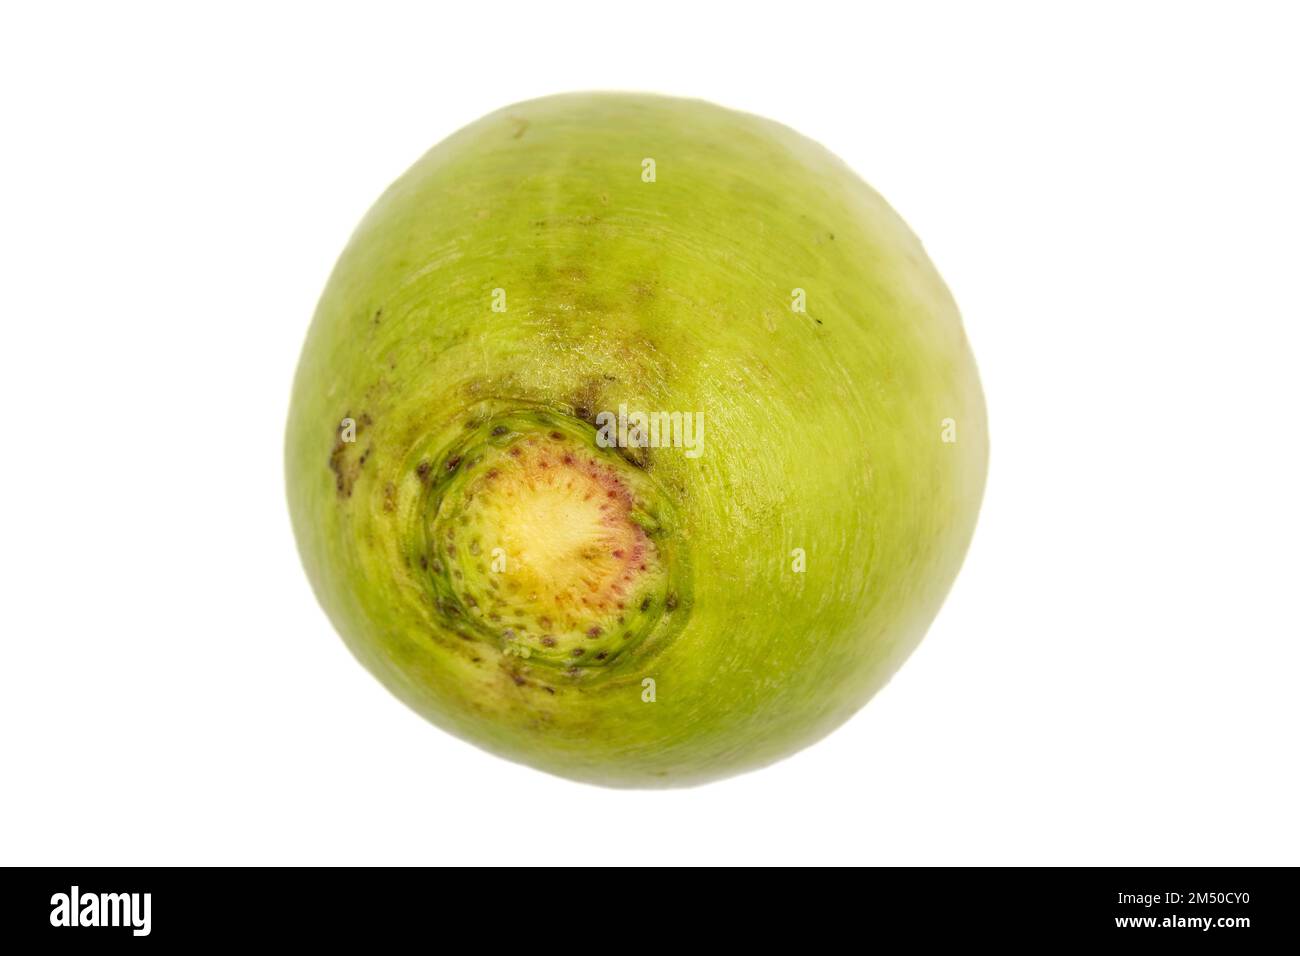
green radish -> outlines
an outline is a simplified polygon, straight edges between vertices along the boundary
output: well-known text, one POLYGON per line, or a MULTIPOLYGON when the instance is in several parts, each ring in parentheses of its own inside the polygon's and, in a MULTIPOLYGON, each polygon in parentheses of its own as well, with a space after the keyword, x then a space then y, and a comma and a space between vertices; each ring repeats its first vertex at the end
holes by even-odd
POLYGON ((698 101, 629 94, 571 94, 521 103, 484 117, 436 146, 387 190, 357 228, 330 277, 308 335, 294 385, 286 439, 287 492, 300 554, 318 598, 354 655, 398 697, 438 726, 499 755, 569 778, 618 787, 685 786, 763 766, 819 739, 859 710, 918 644, 955 577, 973 532, 985 481, 988 445, 982 388, 954 301, 914 235, 882 199, 827 150, 779 124, 698 101))

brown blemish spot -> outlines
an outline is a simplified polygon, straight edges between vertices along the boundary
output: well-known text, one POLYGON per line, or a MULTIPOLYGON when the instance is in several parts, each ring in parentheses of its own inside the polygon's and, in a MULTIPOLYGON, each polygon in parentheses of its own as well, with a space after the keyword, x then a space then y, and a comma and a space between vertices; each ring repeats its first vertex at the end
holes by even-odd
POLYGON ((501 436, 507 434, 509 430, 506 425, 496 425, 491 431, 491 435, 496 436, 501 436))
POLYGON ((458 467, 462 460, 461 456, 454 456, 446 461, 445 467, 446 471, 451 472, 453 471, 458 467))
POLYGON ((570 403, 574 416, 595 426, 595 416, 594 409, 602 406, 601 397, 605 384, 599 375, 591 375, 585 379, 572 396, 570 403))
POLYGON ((396 488, 393 482, 387 482, 384 490, 383 511, 392 513, 396 508, 396 488))
POLYGON ((511 677, 514 683, 518 686, 523 686, 526 682, 525 678, 521 674, 517 673, 512 673, 511 677))
POLYGON ((340 440, 331 453, 329 460, 329 467, 335 474, 335 481, 337 493, 342 497, 349 497, 351 493, 351 481, 346 480, 343 463, 343 456, 346 450, 346 444, 340 440))
POLYGON ((432 467, 431 463, 427 460, 423 460, 417 465, 416 474, 422 482, 427 481, 429 475, 432 467))
MULTIPOLYGON (((329 467, 335 474, 336 491, 340 497, 351 497, 353 487, 360 474, 361 470, 373 447, 369 445, 357 460, 349 460, 349 452, 356 443, 343 441, 341 431, 331 451, 329 462, 329 467)), ((363 413, 356 421, 356 436, 360 436, 362 432, 372 424, 372 420, 368 414, 363 413)), ((342 418, 352 418, 350 411, 342 418)))
POLYGON ((599 638, 603 630, 598 626, 593 626, 587 630, 587 637, 591 639, 599 638))
POLYGON ((540 641, 543 646, 552 647, 556 645, 556 640, 551 635, 546 635, 541 638, 540 641))
POLYGON ((665 606, 666 610, 671 611, 675 610, 678 605, 678 595, 674 592, 670 592, 665 599, 665 606))
POLYGON ((583 656, 586 651, 582 648, 576 648, 572 650, 571 655, 572 657, 577 658, 583 656))

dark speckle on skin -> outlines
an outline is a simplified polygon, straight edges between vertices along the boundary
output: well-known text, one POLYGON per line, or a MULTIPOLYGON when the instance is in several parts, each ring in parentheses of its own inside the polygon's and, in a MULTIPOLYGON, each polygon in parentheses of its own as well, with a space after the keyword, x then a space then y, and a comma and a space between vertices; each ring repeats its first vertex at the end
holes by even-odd
POLYGON ((446 471, 451 472, 455 470, 459 465, 462 459, 461 456, 453 456, 447 460, 445 467, 446 471))
POLYGON ((430 462, 426 460, 423 460, 417 465, 416 472, 421 481, 427 481, 432 466, 430 462))
POLYGON ((644 598, 640 605, 640 609, 643 613, 648 610, 651 604, 651 598, 648 596, 644 598))
POLYGON ((525 678, 521 674, 517 673, 512 673, 511 677, 514 683, 518 686, 523 686, 526 682, 525 678))
POLYGON ((622 458, 633 466, 641 470, 649 470, 651 462, 649 448, 631 447, 624 447, 620 446, 615 449, 622 458))
POLYGON ((576 658, 584 655, 585 651, 583 648, 576 648, 571 652, 571 656, 576 658))
POLYGON ((497 425, 491 431, 491 435, 496 436, 501 436, 507 434, 509 430, 505 425, 497 425))
POLYGON ((672 611, 676 609, 678 605, 678 597, 675 592, 668 594, 665 600, 665 607, 668 611, 672 611))
MULTIPOLYGON (((344 442, 341 432, 331 451, 328 465, 335 475, 336 490, 340 498, 351 498, 354 484, 360 475, 361 470, 372 450, 371 445, 356 459, 350 459, 350 453, 355 449, 355 442, 344 442)), ((356 435, 358 436, 373 423, 368 413, 363 413, 356 421, 356 435)), ((342 417, 347 418, 352 417, 350 412, 342 417)))

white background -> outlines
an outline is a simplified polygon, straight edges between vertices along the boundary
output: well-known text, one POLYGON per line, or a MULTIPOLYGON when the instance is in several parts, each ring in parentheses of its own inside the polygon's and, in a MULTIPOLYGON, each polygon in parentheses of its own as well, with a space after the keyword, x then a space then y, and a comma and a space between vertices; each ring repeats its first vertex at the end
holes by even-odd
POLYGON ((859 9, 859 5, 655 3, 389 4, 6 5, 0 17, 0 344, 3 607, 0 612, 0 862, 48 864, 233 863, 803 863, 1300 864, 1297 392, 1300 241, 1297 21, 1282 4, 961 4, 859 9), (432 144, 487 111, 541 94, 587 88, 638 89, 702 97, 781 120, 830 147, 884 194, 917 231, 960 302, 988 393, 994 449, 984 513, 963 573, 921 649, 870 706, 824 742, 762 771, 688 791, 619 792, 581 786, 498 760, 434 729, 389 696, 349 655, 316 604, 297 560, 284 501, 280 452, 291 377, 317 296, 352 227, 383 188, 432 144))

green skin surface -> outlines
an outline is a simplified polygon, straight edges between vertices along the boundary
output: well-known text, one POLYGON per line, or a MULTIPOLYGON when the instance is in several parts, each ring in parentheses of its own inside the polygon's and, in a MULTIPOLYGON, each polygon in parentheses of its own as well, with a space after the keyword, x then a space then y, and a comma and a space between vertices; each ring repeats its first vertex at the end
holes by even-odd
MULTIPOLYGON (((988 449, 984 399, 957 309, 918 241, 882 198, 822 147, 778 124, 697 101, 624 94, 573 94, 513 105, 464 128, 430 151, 380 198, 351 237, 320 300, 295 379, 286 443, 287 492, 301 556, 317 597, 355 656, 403 701, 440 727, 501 756, 573 779, 621 787, 686 786, 762 766, 813 742, 851 716, 883 685, 922 638, 960 567, 983 495, 988 449), (461 472, 504 421, 511 436, 543 434, 555 424, 617 481, 633 484, 663 568, 645 584, 654 601, 629 638, 598 637, 605 661, 518 653, 541 648, 536 633, 512 640, 459 601, 451 572, 436 559, 440 506, 455 514, 468 481, 461 472), (680 448, 598 449, 593 416, 622 404, 631 410, 704 412, 704 454, 692 460, 680 448), (358 421, 355 443, 339 440, 344 417, 358 421), (807 291, 806 313, 790 308, 795 288, 807 291), (656 182, 641 178, 646 157, 656 160, 656 182), (506 290, 506 312, 491 309, 497 288, 506 290), (956 441, 943 441, 944 419, 955 422, 956 441), (806 571, 794 571, 794 548, 806 554, 806 571)), ((467 564, 472 593, 484 594, 488 579, 467 564)), ((490 534, 493 511, 473 526, 490 534)))

